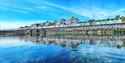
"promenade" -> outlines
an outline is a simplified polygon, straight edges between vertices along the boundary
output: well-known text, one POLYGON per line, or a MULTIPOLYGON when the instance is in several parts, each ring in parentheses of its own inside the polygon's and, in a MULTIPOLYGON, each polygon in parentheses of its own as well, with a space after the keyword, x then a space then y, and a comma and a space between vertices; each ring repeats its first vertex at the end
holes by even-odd
POLYGON ((125 17, 123 16, 117 16, 113 18, 109 18, 97 20, 94 20, 80 21, 77 17, 73 16, 67 19, 65 19, 63 18, 58 21, 57 20, 53 21, 49 21, 42 23, 35 23, 30 26, 26 26, 15 29, 1 30, 0 31, 0 35, 25 35, 38 36, 42 35, 40 36, 52 36, 67 35, 125 35, 125 17))

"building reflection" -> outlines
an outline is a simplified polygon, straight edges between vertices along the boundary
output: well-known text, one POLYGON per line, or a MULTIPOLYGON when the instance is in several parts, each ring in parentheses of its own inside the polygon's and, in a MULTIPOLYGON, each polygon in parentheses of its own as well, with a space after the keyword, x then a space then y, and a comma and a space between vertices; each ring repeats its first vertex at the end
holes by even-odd
POLYGON ((125 46, 125 36, 74 36, 71 35, 67 36, 63 37, 65 36, 61 37, 61 36, 56 37, 58 36, 51 37, 47 37, 35 36, 27 36, 26 38, 26 36, 21 39, 25 39, 27 42, 28 40, 34 42, 32 43, 40 44, 51 45, 49 44, 58 45, 63 48, 66 47, 74 48, 72 49, 79 47, 77 46, 81 44, 94 45, 102 45, 106 47, 115 47, 120 48, 125 46))

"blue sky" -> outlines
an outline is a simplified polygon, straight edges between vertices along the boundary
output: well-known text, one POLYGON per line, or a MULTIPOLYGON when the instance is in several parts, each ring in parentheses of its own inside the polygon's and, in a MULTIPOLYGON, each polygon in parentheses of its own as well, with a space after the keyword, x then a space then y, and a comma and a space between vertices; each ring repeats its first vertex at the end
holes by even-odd
POLYGON ((0 0, 0 23, 0 29, 5 29, 14 28, 27 25, 31 25, 32 23, 43 22, 49 20, 57 20, 61 18, 69 18, 71 16, 76 16, 81 20, 96 19, 100 19, 108 17, 112 17, 116 15, 120 15, 125 16, 125 0, 0 0))

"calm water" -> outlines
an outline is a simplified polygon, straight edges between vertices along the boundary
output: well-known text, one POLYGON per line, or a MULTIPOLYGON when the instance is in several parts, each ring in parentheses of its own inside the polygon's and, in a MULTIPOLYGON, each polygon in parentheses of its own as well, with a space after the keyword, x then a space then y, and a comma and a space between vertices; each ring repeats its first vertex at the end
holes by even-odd
POLYGON ((8 36, 4 37, 0 37, 0 63, 125 63, 125 37, 123 36, 83 36, 85 37, 81 36, 75 37, 75 36, 57 37, 49 38, 51 37, 41 37, 35 36, 37 37, 23 36, 8 36))

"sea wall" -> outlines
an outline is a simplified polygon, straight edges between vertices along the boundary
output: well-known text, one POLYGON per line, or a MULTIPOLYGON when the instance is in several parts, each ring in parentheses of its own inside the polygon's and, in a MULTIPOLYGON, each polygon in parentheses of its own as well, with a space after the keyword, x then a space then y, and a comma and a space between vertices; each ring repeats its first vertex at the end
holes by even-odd
POLYGON ((124 24, 110 25, 112 24, 106 25, 101 25, 87 26, 77 26, 63 27, 48 28, 43 28, 39 29, 29 30, 31 32, 27 33, 33 36, 39 35, 50 36, 56 36, 63 35, 61 36, 70 35, 77 35, 75 36, 80 35, 125 35, 125 24, 123 23, 124 24))

